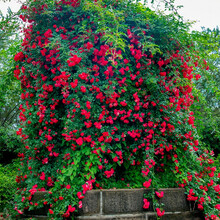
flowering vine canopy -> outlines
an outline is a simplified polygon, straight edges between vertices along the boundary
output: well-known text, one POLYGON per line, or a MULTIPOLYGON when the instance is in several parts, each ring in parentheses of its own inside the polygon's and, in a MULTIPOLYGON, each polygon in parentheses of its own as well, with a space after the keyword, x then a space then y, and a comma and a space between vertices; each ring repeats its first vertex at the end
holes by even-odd
MULTIPOLYGON (((207 219, 216 219, 219 214, 220 205, 219 201, 220 187, 218 180, 220 176, 212 165, 211 152, 203 150, 199 143, 194 122, 194 114, 189 108, 197 99, 194 93, 194 82, 200 78, 200 73, 208 68, 206 61, 200 59, 193 46, 186 25, 172 15, 157 14, 141 4, 130 0, 61 0, 53 1, 27 0, 22 7, 20 18, 27 24, 24 30, 24 37, 21 51, 13 57, 17 63, 14 72, 15 77, 20 80, 23 91, 21 95, 20 116, 21 126, 17 132, 21 139, 20 156, 21 164, 20 172, 17 178, 18 188, 15 207, 16 212, 21 214, 25 211, 48 205, 50 218, 63 219, 72 218, 82 206, 82 200, 86 192, 92 189, 132 187, 154 188, 165 187, 185 187, 190 201, 195 201, 199 209, 204 211, 207 219), (47 197, 37 203, 32 203, 32 198, 36 191, 49 191, 47 197)), ((152 199, 163 197, 163 192, 155 192, 143 200, 143 208, 147 209, 152 199)), ((154 203, 157 216, 163 216, 164 210, 158 203, 154 203)))

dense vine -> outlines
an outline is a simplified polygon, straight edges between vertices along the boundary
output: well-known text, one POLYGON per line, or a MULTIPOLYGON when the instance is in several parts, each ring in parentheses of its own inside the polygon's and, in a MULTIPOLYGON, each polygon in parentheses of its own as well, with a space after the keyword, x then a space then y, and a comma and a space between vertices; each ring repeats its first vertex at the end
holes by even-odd
MULTIPOLYGON (((86 191, 96 188, 121 187, 185 187, 188 193, 188 200, 196 201, 200 210, 204 210, 207 219, 215 219, 219 213, 220 206, 219 202, 220 186, 217 182, 220 175, 215 172, 216 168, 212 166, 211 153, 201 150, 196 132, 193 113, 190 108, 194 101, 193 89, 194 81, 199 79, 198 68, 208 68, 206 63, 193 53, 193 46, 184 24, 177 20, 172 15, 166 16, 159 15, 140 4, 131 1, 91 0, 79 1, 75 0, 47 1, 43 3, 29 0, 22 8, 21 20, 30 23, 24 31, 25 35, 22 45, 23 50, 14 56, 18 63, 14 72, 16 78, 21 81, 23 92, 21 96, 23 103, 20 107, 21 128, 16 133, 21 136, 23 145, 19 154, 22 166, 17 181, 19 185, 15 209, 21 214, 26 210, 49 204, 49 215, 57 219, 68 218, 80 208, 86 191), (48 198, 36 204, 31 201, 35 191, 49 191, 48 198)), ((155 207, 158 216, 163 216, 164 210, 160 207, 155 207)), ((149 202, 146 197, 143 204, 144 208, 149 208, 149 202)), ((161 198, 164 193, 156 191, 156 197, 161 198)))

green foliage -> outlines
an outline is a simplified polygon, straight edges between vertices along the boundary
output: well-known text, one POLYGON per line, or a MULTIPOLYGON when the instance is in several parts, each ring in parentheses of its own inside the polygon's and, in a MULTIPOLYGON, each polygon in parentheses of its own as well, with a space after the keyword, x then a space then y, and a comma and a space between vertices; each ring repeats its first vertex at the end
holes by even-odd
POLYGON ((15 153, 18 143, 18 138, 15 133, 17 127, 18 121, 19 106, 20 86, 18 82, 14 76, 14 72, 15 63, 13 58, 15 53, 19 50, 19 46, 21 42, 18 31, 18 26, 19 24, 18 20, 17 15, 9 10, 7 16, 0 15, 0 162, 9 162, 15 157, 15 153))
POLYGON ((9 44, 7 43, 12 42, 13 37, 15 37, 18 33, 19 23, 18 19, 17 14, 12 12, 10 8, 8 8, 7 14, 4 16, 2 12, 0 10, 0 46, 1 50, 7 47, 8 47, 9 44))
POLYGON ((16 181, 15 181, 17 173, 17 170, 19 166, 19 162, 17 161, 15 161, 11 164, 3 166, 0 164, 0 206, 0 212, 4 212, 3 211, 7 212, 7 210, 9 210, 13 208, 13 201, 16 190, 16 181))
MULTIPOLYGON (((218 27, 212 30, 204 28, 202 32, 193 32, 192 37, 194 41, 196 51, 201 58, 202 62, 207 62, 207 68, 202 71, 201 78, 200 80, 195 82, 196 87, 195 94, 199 99, 199 102, 195 102, 191 109, 196 113, 196 117, 195 123, 199 134, 201 139, 206 147, 212 148, 217 156, 220 152, 220 114, 220 55, 219 51, 220 45, 220 31, 218 27)), ((199 62, 198 65, 202 65, 199 62)))

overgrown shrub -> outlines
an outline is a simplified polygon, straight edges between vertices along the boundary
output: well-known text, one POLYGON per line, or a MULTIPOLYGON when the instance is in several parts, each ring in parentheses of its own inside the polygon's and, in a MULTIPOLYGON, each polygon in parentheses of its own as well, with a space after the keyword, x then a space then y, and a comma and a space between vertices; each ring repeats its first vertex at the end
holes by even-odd
MULTIPOLYGON (((20 118, 22 127, 16 132, 23 139, 19 154, 22 166, 17 180, 19 188, 16 198, 15 210, 21 215, 25 209, 29 210, 49 204, 49 215, 55 219, 72 218, 77 209, 82 207, 82 199, 86 191, 96 188, 122 187, 130 185, 134 187, 156 188, 169 186, 186 187, 189 201, 196 201, 200 210, 204 210, 207 219, 215 219, 219 213, 220 205, 218 201, 220 190, 217 180, 220 176, 212 164, 211 152, 205 151, 200 146, 194 122, 194 113, 190 111, 190 107, 196 99, 194 95, 194 82, 200 78, 200 71, 208 68, 207 63, 199 58, 193 47, 187 26, 173 15, 168 16, 157 14, 139 3, 128 0, 111 1, 107 0, 35 1, 29 0, 23 7, 22 19, 30 23, 24 31, 25 35, 22 45, 23 50, 13 57, 17 63, 14 73, 16 78, 20 80, 23 90, 20 118), (33 204, 31 199, 35 192, 46 190, 50 192, 45 200, 33 204)), ((165 212, 157 203, 154 208, 159 217, 165 212)), ((144 209, 149 207, 148 199, 144 199, 144 209)), ((158 193, 154 196, 161 197, 158 193)))

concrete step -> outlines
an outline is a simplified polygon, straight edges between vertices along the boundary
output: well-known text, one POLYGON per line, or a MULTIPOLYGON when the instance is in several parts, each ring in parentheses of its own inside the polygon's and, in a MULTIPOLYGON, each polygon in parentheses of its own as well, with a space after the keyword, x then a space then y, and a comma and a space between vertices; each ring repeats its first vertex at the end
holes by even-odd
POLYGON ((50 217, 46 216, 41 215, 43 216, 39 215, 35 215, 33 216, 25 216, 25 218, 21 218, 21 220, 29 220, 27 219, 36 220, 49 220, 49 218, 50 217))
MULTIPOLYGON (((75 218, 78 220, 157 220, 157 216, 156 213, 152 212, 147 212, 149 213, 141 213, 125 214, 107 215, 97 215, 83 216, 79 216, 75 218)), ((161 216, 161 220, 204 220, 204 217, 198 212, 192 212, 188 211, 186 212, 167 212, 162 218, 161 216)))
MULTIPOLYGON (((76 217, 76 219, 81 220, 105 220, 156 220, 157 218, 156 213, 153 212, 152 200, 150 206, 148 210, 143 209, 143 202, 144 194, 148 194, 150 189, 112 189, 108 190, 96 190, 88 191, 85 195, 85 197, 82 201, 83 204, 82 209, 79 210, 79 216, 76 217)), ((157 201, 164 204, 165 215, 160 219, 165 220, 204 220, 203 214, 194 209, 194 204, 187 201, 184 189, 174 188, 169 189, 162 189, 158 190, 164 192, 164 197, 157 201)), ((48 219, 47 214, 49 207, 45 207, 39 209, 25 212, 25 217, 32 217, 39 220, 48 219)), ((44 199, 44 197, 47 192, 35 192, 33 199, 33 203, 44 199)))
MULTIPOLYGON (((147 212, 149 213, 141 213, 125 214, 105 215, 100 215, 102 214, 96 215, 80 216, 76 217, 76 220, 157 220, 157 216, 156 213, 152 212, 147 212)), ((168 212, 160 219, 163 220, 202 220, 205 218, 198 212, 196 211, 192 212, 188 211, 186 212, 168 212)), ((34 216, 26 216, 26 218, 22 218, 23 220, 27 219, 38 220, 49 220, 49 217, 47 216, 42 216, 36 215, 34 216)))

